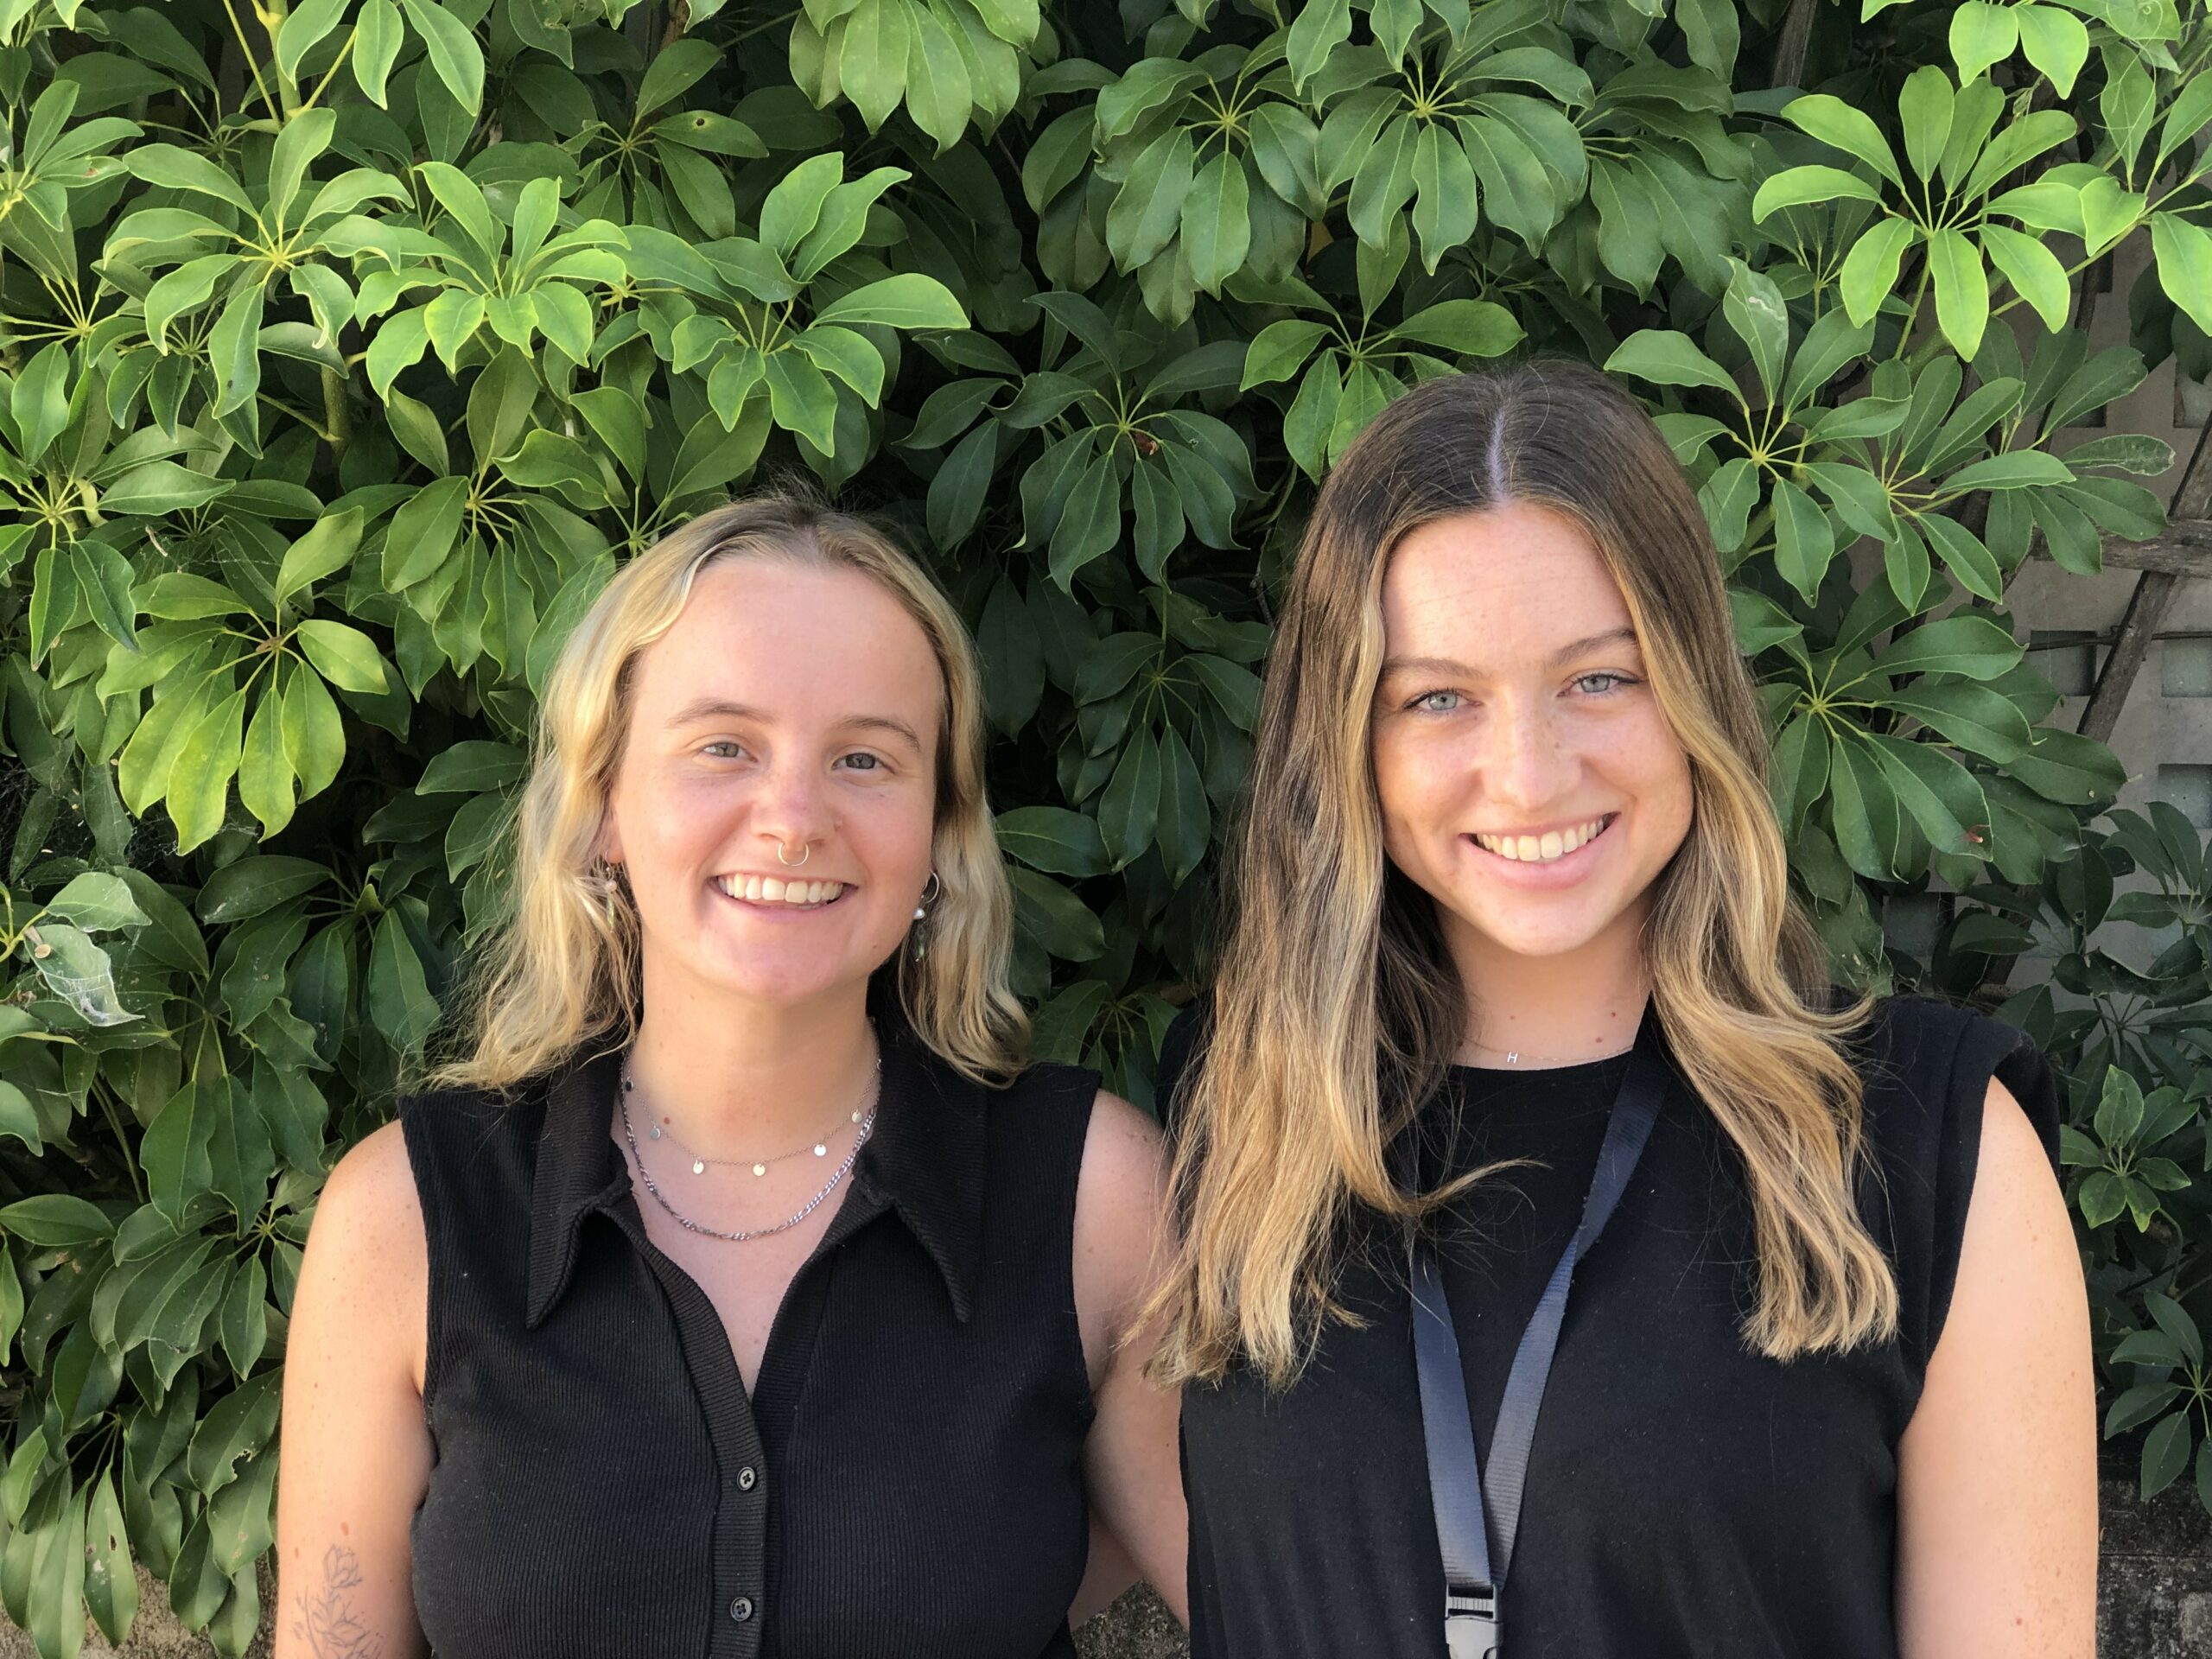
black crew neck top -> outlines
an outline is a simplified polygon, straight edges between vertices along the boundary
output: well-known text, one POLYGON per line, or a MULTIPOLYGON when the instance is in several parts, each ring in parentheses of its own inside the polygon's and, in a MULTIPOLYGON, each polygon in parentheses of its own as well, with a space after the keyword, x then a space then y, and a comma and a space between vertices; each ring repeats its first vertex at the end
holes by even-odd
POLYGON ((422 1627, 440 1659, 687 1655, 706 1659, 1073 1659, 1065 1617, 1085 1567, 1089 1529, 1080 1452, 1094 1414, 1071 1288, 1072 1218, 1096 1073, 1041 1065, 999 1091, 968 1082, 880 1009, 883 1062, 879 1116, 823 1237, 785 1294, 749 1399, 717 1313, 700 1287, 649 1242, 612 1128, 619 1052, 593 1057, 505 1104, 470 1091, 409 1097, 400 1109, 425 1221, 430 1264, 425 1403, 436 1460, 412 1527, 414 1596, 422 1627))
MULTIPOLYGON (((1993 1074, 2021 1101, 2055 1155, 2058 1096, 2050 1068, 2017 1028, 1920 998, 1891 998, 1857 1046, 1871 1157, 1859 1185, 1860 1211, 1896 1264, 1904 1309, 1898 1338, 1849 1353, 1777 1363, 1749 1350, 1739 1332, 1755 1287, 1749 1205, 1740 1160, 1677 1073, 1638 1169, 1607 1230, 1579 1267, 1534 1442, 1519 1535, 1501 1605, 1507 1653, 1530 1659, 1893 1659, 1897 1450, 1949 1303, 1979 1149, 1983 1098, 1993 1074)), ((1218 1387, 1186 1389, 1183 1421, 1194 1659, 1443 1659, 1441 1569, 1422 1441, 1402 1233, 1367 1220, 1348 1247, 1340 1293, 1365 1325, 1329 1325, 1301 1377, 1280 1393, 1239 1369, 1218 1387)), ((1552 1268, 1578 1222, 1625 1056, 1547 1071, 1454 1068, 1420 1123, 1424 1176, 1517 1158, 1458 1205, 1441 1229, 1440 1256, 1463 1356, 1478 1450, 1485 1460, 1513 1354, 1552 1268)), ((1191 1014, 1168 1040, 1160 1098, 1171 1103, 1202 1015, 1191 1014)))

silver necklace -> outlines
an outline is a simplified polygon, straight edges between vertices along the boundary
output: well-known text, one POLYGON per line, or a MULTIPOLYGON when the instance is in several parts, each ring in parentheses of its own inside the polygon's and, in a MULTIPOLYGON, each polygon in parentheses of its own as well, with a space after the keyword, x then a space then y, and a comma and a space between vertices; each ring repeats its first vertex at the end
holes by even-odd
POLYGON ((1501 1048, 1465 1039, 1463 1046, 1487 1052, 1503 1055, 1507 1066, 1519 1065, 1524 1058, 1545 1065, 1565 1065, 1592 1063, 1618 1057, 1618 1053, 1627 1052, 1624 1049, 1600 1055, 1561 1056, 1525 1055, 1521 1051, 1501 1048))
MULTIPOLYGON (((689 1160, 691 1173, 702 1176, 709 1166, 748 1168, 755 1178, 764 1177, 772 1166, 810 1152, 817 1159, 827 1158, 829 1135, 787 1152, 762 1158, 712 1159, 694 1152, 671 1133, 666 1133, 659 1123, 649 1123, 646 1134, 649 1140, 666 1141, 689 1160)), ((855 1109, 849 1116, 849 1122, 857 1125, 863 1122, 864 1110, 855 1109)), ((626 1094, 634 1087, 626 1071, 622 1083, 626 1094)))
POLYGON ((621 1069, 618 1101, 625 1136, 641 1180, 661 1208, 677 1223, 695 1234, 730 1242, 745 1242, 778 1234, 798 1226, 831 1196, 854 1166, 861 1151, 871 1137, 880 1103, 881 1055, 879 1046, 871 1080, 868 1105, 864 1116, 855 1113, 859 1126, 853 1147, 823 1185, 797 1212, 783 1221, 759 1228, 731 1231, 705 1226, 678 1211, 658 1186, 644 1162, 629 1112, 628 1099, 632 1086, 626 1055, 621 1069))

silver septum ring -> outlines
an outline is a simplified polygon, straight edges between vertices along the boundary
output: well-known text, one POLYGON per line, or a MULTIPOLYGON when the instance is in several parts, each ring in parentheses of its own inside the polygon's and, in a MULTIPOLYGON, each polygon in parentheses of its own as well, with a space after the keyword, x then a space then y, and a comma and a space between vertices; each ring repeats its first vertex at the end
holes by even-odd
POLYGON ((789 860, 785 855, 785 845, 779 841, 778 849, 778 855, 779 863, 788 868, 802 867, 810 859, 811 849, 810 843, 806 844, 800 859, 794 861, 789 860))

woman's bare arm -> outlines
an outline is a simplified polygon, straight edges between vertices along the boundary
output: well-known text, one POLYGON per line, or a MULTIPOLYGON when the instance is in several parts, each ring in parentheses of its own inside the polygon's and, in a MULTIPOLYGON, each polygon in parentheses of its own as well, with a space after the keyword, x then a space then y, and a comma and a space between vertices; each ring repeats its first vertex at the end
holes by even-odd
POLYGON ((1148 1117, 1119 1097, 1101 1092, 1093 1109, 1080 1180, 1075 1227, 1074 1276, 1079 1319, 1098 1412, 1085 1444, 1085 1470, 1095 1520, 1093 1566, 1076 1605, 1078 1618, 1096 1610, 1126 1585, 1131 1567, 1150 1581, 1179 1618, 1187 1622, 1186 1570, 1188 1528, 1180 1478, 1178 1437, 1179 1393, 1156 1386, 1141 1374, 1158 1342, 1154 1331, 1121 1341, 1147 1299, 1162 1261, 1167 1183, 1160 1130, 1148 1117))
POLYGON ((1988 1089, 1980 1156, 1953 1301, 1900 1452, 1897 1615, 1904 1659, 2089 1659, 2094 1651, 2097 1552, 2095 1415, 2086 1294, 2063 1198, 2026 1117, 2009 1092, 1993 1080, 1988 1089))
POLYGON ((400 1126, 393 1122, 371 1135, 341 1160, 322 1192, 304 1257, 287 1344, 277 1519, 278 1580, 274 1659, 402 1659, 428 1652, 413 1610, 408 1526, 427 1484, 432 1452, 422 1402, 429 1262, 420 1206, 400 1126))

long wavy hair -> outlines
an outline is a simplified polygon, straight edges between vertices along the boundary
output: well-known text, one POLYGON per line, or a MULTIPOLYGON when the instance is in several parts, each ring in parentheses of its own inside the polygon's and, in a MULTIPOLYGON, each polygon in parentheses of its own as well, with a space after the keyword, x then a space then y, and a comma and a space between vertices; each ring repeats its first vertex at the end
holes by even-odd
POLYGON ((1896 1329, 1895 1275, 1853 1201, 1862 1146, 1862 1088, 1846 1047, 1872 999, 1830 1007, 1825 950, 1788 888, 1785 848, 1766 786, 1767 740, 1704 518, 1681 468, 1642 407, 1602 372, 1571 362, 1536 362, 1424 383, 1380 413, 1326 479, 1307 526, 1268 667, 1211 1023, 1189 1071, 1173 1182, 1184 1236, 1152 1311, 1167 1321, 1154 1371, 1164 1380, 1218 1380, 1239 1357, 1277 1387, 1295 1378, 1324 1321, 1351 1317, 1332 1294, 1351 1217, 1359 1210, 1414 1220, 1447 1201, 1482 1171, 1429 1192, 1402 1192, 1385 1150, 1440 1083, 1463 1035, 1469 994, 1444 945, 1433 901, 1388 863, 1370 751, 1370 709, 1384 655, 1380 592, 1392 550, 1419 525, 1516 501, 1561 512, 1586 532, 1623 592, 1662 710, 1688 758, 1694 817, 1684 844, 1657 879, 1642 945, 1655 1008, 1681 1071, 1743 1159, 1753 1210, 1759 1274, 1746 1339, 1777 1358, 1849 1346, 1896 1329))
POLYGON ((467 1054, 430 1070, 427 1084, 505 1090, 555 1069, 585 1043, 628 1040, 639 1009, 639 925, 634 904, 598 861, 598 843, 626 736, 635 661, 677 620, 702 569, 745 557, 859 571, 887 590, 925 632, 941 671, 944 715, 937 747, 933 856, 940 890, 928 910, 926 952, 901 948, 895 959, 896 989, 914 1033, 952 1066, 982 1083, 1003 1082, 1020 1068, 1027 1038, 1027 1018, 1008 987, 1013 905, 985 795, 983 710, 975 652, 957 612, 920 566, 880 531, 793 488, 750 498, 698 516, 637 555, 611 581, 567 639, 543 689, 528 774, 515 812, 513 875, 508 907, 482 939, 454 1021, 467 1054))

